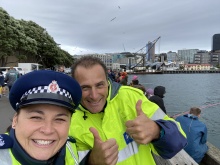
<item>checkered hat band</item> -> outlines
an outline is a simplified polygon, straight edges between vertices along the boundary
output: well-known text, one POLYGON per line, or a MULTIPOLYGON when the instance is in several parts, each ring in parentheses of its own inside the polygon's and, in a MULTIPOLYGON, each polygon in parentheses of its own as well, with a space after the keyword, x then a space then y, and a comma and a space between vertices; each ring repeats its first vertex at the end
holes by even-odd
MULTIPOLYGON (((38 86, 40 87, 36 87, 34 88, 29 90, 22 95, 21 100, 25 97, 32 94, 43 93, 52 93, 48 91, 48 86, 38 86)), ((59 88, 57 92, 56 93, 56 94, 67 97, 68 98, 72 101, 72 98, 69 92, 64 89, 60 88, 59 88)))

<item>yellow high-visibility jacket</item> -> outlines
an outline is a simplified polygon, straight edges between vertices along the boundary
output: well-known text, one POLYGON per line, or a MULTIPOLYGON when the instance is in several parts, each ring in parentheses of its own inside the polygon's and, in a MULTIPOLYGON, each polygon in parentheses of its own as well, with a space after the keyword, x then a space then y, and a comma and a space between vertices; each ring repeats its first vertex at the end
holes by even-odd
POLYGON ((109 93, 105 109, 101 112, 96 114, 91 114, 88 110, 84 109, 81 105, 79 107, 73 115, 71 121, 71 125, 69 133, 72 136, 76 139, 76 144, 79 156, 79 160, 86 159, 87 154, 93 147, 94 139, 92 134, 89 130, 90 127, 93 127, 97 129, 102 140, 105 141, 111 138, 115 138, 119 146, 118 165, 141 165, 145 164, 150 165, 154 165, 155 163, 151 152, 158 154, 164 158, 171 158, 183 148, 186 144, 186 136, 180 126, 178 122, 167 116, 156 104, 149 101, 146 97, 141 90, 132 87, 126 86, 121 86, 117 83, 113 82, 109 82, 109 93), (160 126, 164 132, 161 138, 150 143, 145 145, 141 145, 137 143, 132 139, 129 136, 125 131, 126 127, 125 125, 126 121, 135 119, 137 117, 136 110, 136 104, 139 99, 143 100, 142 101, 142 109, 145 114, 150 118, 160 125, 160 126))

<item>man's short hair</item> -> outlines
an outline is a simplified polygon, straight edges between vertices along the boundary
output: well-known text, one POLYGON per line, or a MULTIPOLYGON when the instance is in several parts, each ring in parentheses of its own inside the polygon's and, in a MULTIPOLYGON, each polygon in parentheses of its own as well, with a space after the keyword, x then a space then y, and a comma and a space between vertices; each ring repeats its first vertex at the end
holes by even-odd
POLYGON ((83 57, 75 61, 71 68, 72 73, 71 71, 71 73, 73 78, 75 78, 75 71, 78 66, 81 66, 85 68, 90 68, 96 65, 100 65, 103 69, 105 73, 106 77, 107 80, 108 78, 108 70, 106 66, 103 61, 99 58, 94 56, 88 55, 87 56, 83 56, 83 57))
POLYGON ((190 112, 189 113, 197 116, 200 115, 201 111, 201 109, 197 107, 192 107, 191 109, 190 107, 190 112))

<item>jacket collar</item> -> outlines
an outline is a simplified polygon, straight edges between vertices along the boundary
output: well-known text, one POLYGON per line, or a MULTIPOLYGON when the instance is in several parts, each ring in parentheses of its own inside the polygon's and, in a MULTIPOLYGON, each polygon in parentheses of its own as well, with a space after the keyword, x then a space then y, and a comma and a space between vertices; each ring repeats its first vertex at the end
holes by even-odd
POLYGON ((196 116, 192 114, 186 114, 183 116, 196 120, 198 120, 198 116, 196 116))
POLYGON ((18 142, 15 136, 15 131, 16 130, 12 129, 10 131, 10 136, 13 140, 14 141, 13 146, 11 149, 13 155, 20 164, 25 165, 52 165, 50 164, 57 165, 64 165, 65 163, 65 144, 58 153, 53 157, 50 160, 44 161, 37 160, 29 156, 29 155, 21 146, 18 142))

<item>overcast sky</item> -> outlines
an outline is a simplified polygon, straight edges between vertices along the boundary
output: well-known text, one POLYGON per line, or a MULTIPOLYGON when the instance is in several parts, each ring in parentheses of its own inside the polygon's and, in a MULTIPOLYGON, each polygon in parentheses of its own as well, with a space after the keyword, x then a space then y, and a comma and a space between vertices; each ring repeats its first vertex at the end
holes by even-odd
POLYGON ((67 51, 71 54, 106 53, 111 53, 128 51, 133 53, 138 51, 146 45, 149 41, 153 41, 161 37, 156 43, 156 53, 165 53, 169 51, 175 51, 183 49, 197 49, 210 51, 212 48, 212 35, 220 33, 220 0, 143 0, 0 0, 0 6, 16 19, 32 20, 47 30, 57 43, 61 44, 61 48, 67 51))

